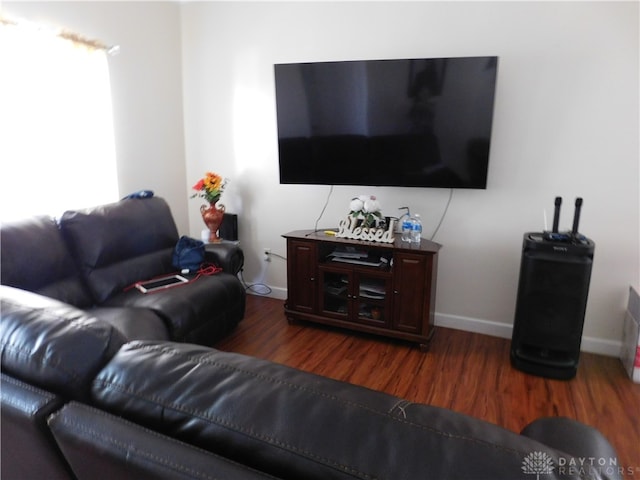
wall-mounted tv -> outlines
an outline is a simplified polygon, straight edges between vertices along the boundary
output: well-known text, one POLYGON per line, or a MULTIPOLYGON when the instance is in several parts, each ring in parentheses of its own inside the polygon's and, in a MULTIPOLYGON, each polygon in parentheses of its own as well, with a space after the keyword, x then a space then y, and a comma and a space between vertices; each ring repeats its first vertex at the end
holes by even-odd
POLYGON ((496 56, 484 57, 431 58, 275 64, 275 76, 280 184, 358 185, 486 189, 498 60, 496 56))

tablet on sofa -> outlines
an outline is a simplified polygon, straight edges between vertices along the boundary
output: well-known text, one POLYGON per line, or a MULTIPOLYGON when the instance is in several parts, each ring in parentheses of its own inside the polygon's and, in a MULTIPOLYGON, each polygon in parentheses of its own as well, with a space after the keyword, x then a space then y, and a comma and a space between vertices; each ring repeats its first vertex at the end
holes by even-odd
POLYGON ((157 290, 164 289, 183 283, 187 283, 189 281, 180 275, 169 275, 171 276, 162 277, 136 283, 135 286, 137 289, 144 293, 149 293, 157 290))

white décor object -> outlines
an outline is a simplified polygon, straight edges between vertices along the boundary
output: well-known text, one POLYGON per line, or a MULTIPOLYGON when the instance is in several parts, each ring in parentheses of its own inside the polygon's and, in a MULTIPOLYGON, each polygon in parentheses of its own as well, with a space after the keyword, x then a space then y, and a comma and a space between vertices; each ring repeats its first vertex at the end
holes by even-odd
POLYGON ((394 235, 396 219, 390 219, 389 224, 386 229, 371 227, 362 227, 357 225, 359 219, 350 215, 340 221, 338 231, 335 237, 386 243, 393 243, 395 240, 395 233, 394 235))
POLYGON ((375 196, 371 195, 360 195, 351 199, 350 206, 350 215, 355 219, 362 219, 362 226, 367 228, 376 227, 378 221, 382 219, 380 204, 375 196))

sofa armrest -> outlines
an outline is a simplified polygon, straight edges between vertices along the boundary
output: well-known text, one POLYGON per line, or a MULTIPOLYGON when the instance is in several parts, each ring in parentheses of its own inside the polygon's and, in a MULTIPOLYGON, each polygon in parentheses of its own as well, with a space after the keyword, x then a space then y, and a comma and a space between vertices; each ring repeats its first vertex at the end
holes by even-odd
POLYGON ((0 477, 4 479, 28 479, 69 480, 75 478, 57 446, 46 423, 48 416, 63 406, 64 400, 59 396, 28 384, 2 373, 0 383, 0 407, 2 458, 0 465, 0 477))
POLYGON ((205 244, 205 261, 212 263, 222 268, 226 272, 236 275, 242 270, 244 263, 244 254, 241 248, 234 243, 222 242, 220 243, 213 243, 205 244))
POLYGON ((275 478, 223 457, 211 453, 86 405, 73 402, 64 407, 49 418, 49 425, 57 442, 79 480, 99 478, 110 478, 122 480, 182 480, 205 479, 250 480, 276 480, 275 478))
MULTIPOLYGON (((592 468, 604 478, 612 480, 620 480, 621 476, 617 466, 617 453, 607 439, 597 429, 565 417, 545 417, 533 421, 522 430, 521 435, 534 439, 546 445, 570 455, 576 458, 575 470, 581 467, 587 469, 592 468)), ((564 464, 565 473, 569 473, 572 465, 564 464)))

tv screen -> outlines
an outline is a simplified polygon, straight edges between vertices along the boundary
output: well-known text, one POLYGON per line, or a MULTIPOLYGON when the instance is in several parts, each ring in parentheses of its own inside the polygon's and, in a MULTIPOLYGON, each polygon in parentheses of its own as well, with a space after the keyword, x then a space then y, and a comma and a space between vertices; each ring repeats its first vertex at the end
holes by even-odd
POLYGON ((275 78, 280 180, 281 184, 310 184, 464 188, 486 189, 498 57, 479 57, 349 61, 278 64, 274 66, 275 78))

